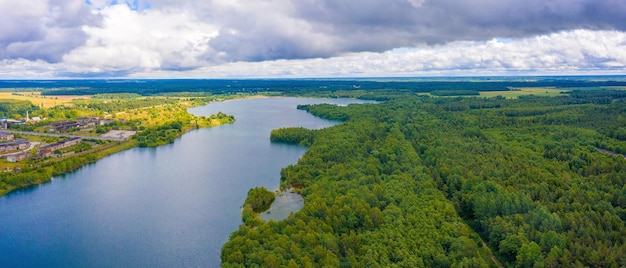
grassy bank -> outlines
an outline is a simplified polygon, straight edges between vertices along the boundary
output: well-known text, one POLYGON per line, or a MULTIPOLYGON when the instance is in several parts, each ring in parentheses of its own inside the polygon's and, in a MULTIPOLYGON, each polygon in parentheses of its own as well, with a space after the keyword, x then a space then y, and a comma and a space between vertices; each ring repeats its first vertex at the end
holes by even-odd
POLYGON ((132 140, 123 142, 117 142, 94 151, 63 158, 58 161, 52 161, 43 163, 30 168, 25 168, 19 173, 4 173, 0 174, 0 197, 5 195, 13 191, 30 187, 51 181, 52 177, 61 175, 75 171, 82 167, 105 157, 137 146, 137 141, 132 140))

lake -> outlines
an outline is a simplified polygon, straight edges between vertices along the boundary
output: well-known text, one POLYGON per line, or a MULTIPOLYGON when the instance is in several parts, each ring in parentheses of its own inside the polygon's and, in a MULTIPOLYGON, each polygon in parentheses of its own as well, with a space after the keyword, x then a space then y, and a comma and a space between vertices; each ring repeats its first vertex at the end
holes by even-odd
POLYGON ((266 98, 220 102, 190 109, 195 115, 209 115, 219 111, 236 116, 236 123, 217 127, 190 131, 171 144, 155 148, 136 148, 112 155, 64 176, 55 177, 50 183, 11 193, 0 199, 0 267, 218 267, 220 250, 231 232, 237 229, 241 221, 241 207, 250 188, 263 186, 270 190, 278 189, 281 168, 296 163, 307 148, 269 142, 270 130, 281 127, 298 126, 309 128, 323 128, 337 123, 317 118, 296 108, 297 104, 331 103, 342 105, 362 101, 345 99, 266 98))

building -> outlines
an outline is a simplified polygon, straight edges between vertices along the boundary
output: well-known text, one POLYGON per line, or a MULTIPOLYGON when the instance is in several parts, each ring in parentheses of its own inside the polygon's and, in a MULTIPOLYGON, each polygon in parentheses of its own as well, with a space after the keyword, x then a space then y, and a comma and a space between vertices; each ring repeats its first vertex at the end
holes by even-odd
POLYGON ((14 135, 10 133, 4 132, 0 132, 0 140, 3 140, 10 141, 14 140, 14 135))
POLYGON ((55 121, 48 125, 49 132, 57 132, 70 130, 76 128, 86 128, 104 125, 111 123, 115 120, 113 119, 105 119, 98 117, 80 117, 75 120, 69 120, 55 121))
POLYGON ((0 119, 0 129, 6 129, 11 125, 15 125, 24 124, 24 122, 22 121, 10 119, 5 118, 1 118, 3 119, 0 119))
POLYGON ((62 120, 63 121, 58 121, 54 122, 49 125, 48 124, 49 132, 56 132, 69 130, 71 129, 80 127, 80 126, 76 121, 62 120))
POLYGON ((90 117, 81 117, 76 119, 76 121, 80 126, 81 127, 92 127, 105 125, 114 122, 114 119, 107 119, 94 116, 90 117))
POLYGON ((72 138, 43 146, 42 146, 37 149, 37 153, 39 157, 46 157, 51 156, 54 152, 54 151, 78 144, 82 141, 82 138, 78 137, 72 137, 72 138))
POLYGON ((98 117, 79 117, 81 118, 77 118, 76 121, 81 127, 94 127, 100 125, 101 125, 101 119, 98 117))
POLYGON ((7 156, 7 161, 10 162, 19 162, 27 159, 30 158, 31 154, 27 152, 23 152, 19 153, 7 156))
POLYGON ((0 152, 9 152, 19 150, 24 150, 29 148, 30 146, 30 141, 22 139, 18 139, 13 141, 4 143, 0 143, 0 152))

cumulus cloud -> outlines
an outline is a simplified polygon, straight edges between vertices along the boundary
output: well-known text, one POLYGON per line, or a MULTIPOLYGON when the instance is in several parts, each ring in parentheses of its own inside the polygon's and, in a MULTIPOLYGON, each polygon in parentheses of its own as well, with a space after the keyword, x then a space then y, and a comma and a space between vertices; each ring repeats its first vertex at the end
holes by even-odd
POLYGON ((224 29, 210 44, 230 60, 255 60, 325 57, 354 52, 378 52, 400 47, 439 44, 457 41, 480 41, 500 37, 518 38, 545 34, 557 31, 580 29, 603 30, 626 30, 626 2, 619 0, 529 0, 525 1, 511 0, 488 1, 482 0, 459 1, 455 0, 347 0, 343 1, 327 0, 310 0, 288 1, 275 0, 257 1, 233 1, 215 0, 211 7, 215 12, 209 16, 224 29))
POLYGON ((23 59, 4 59, 0 61, 0 66, 3 66, 0 69, 0 78, 7 79, 21 79, 28 78, 39 79, 54 78, 58 76, 58 70, 64 68, 55 64, 51 63, 40 60, 35 60, 35 61, 23 59))
POLYGON ((266 0, 262 1, 226 0, 195 1, 189 0, 90 0, 91 6, 105 11, 113 3, 124 4, 137 13, 161 10, 178 10, 195 19, 214 26, 218 29, 217 35, 210 39, 202 58, 211 63, 239 61, 259 61, 279 59, 299 59, 336 56, 354 52, 380 52, 400 47, 443 44, 456 41, 481 41, 504 37, 515 38, 547 34, 557 31, 580 29, 603 30, 626 30, 626 2, 619 0, 502 0, 496 1, 474 0, 461 1, 453 0, 346 0, 342 1, 328 0, 266 0))
POLYGON ((239 1, 222 0, 214 1, 212 7, 213 13, 212 18, 220 24, 220 33, 209 44, 217 53, 206 55, 210 59, 224 61, 258 61, 285 58, 305 58, 334 55, 339 44, 340 38, 326 34, 304 19, 293 16, 296 8, 295 3, 279 0, 255 1, 239 1))
POLYGON ((14 59, 43 60, 49 62, 56 62, 60 60, 63 54, 83 44, 87 37, 81 26, 98 24, 98 17, 80 0, 45 0, 19 1, 1 0, 0 5, 0 51, 0 59, 14 59))
POLYGON ((189 11, 168 9, 164 10, 146 10, 139 12, 132 10, 128 5, 120 4, 103 8, 99 13, 102 17, 102 26, 85 27, 85 32, 90 36, 85 45, 72 51, 62 58, 67 64, 78 67, 76 71, 87 68, 89 72, 99 72, 108 70, 137 69, 182 69, 195 68, 205 63, 200 58, 210 50, 208 44, 210 39, 217 34, 217 28, 213 26, 197 20, 189 11))
POLYGON ((156 72, 134 74, 139 77, 165 77, 172 76, 195 77, 335 77, 358 76, 404 76, 427 75, 500 75, 593 74, 622 73, 626 66, 626 33, 615 31, 601 31, 575 30, 515 40, 458 41, 443 45, 425 46, 417 48, 399 48, 380 53, 372 52, 354 53, 338 57, 295 60, 281 60, 258 62, 239 62, 207 67, 183 73, 156 72), (600 44, 597 40, 604 40, 600 44))
POLYGON ((626 30, 626 0, 469 0, 465 1, 447 0, 259 0, 48 0, 18 1, 0 0, 0 62, 10 67, 29 66, 22 60, 31 61, 30 68, 53 68, 60 75, 184 75, 201 75, 213 77, 212 73, 251 76, 299 76, 377 74, 431 74, 477 70, 506 73, 512 70, 527 72, 569 70, 624 70, 623 35, 626 30))
MULTIPOLYGON (((0 61, 0 65, 5 66, 4 70, 0 72, 0 77, 10 78, 17 77, 25 71, 30 76, 40 73, 37 77, 46 76, 54 77, 63 76, 88 76, 101 75, 114 77, 128 75, 132 77, 153 78, 184 77, 210 78, 217 77, 331 77, 372 76, 461 75, 508 75, 515 74, 526 75, 591 74, 622 74, 626 67, 626 33, 617 31, 574 30, 519 39, 493 39, 486 41, 457 41, 442 45, 398 48, 382 52, 362 52, 327 58, 264 61, 260 62, 233 62, 183 70, 158 68, 136 68, 124 74, 125 66, 136 66, 132 63, 127 63, 102 67, 96 70, 78 61, 75 65, 64 63, 51 64, 42 61, 12 60, 0 61)), ((98 63, 91 63, 95 66, 106 66, 98 63)))

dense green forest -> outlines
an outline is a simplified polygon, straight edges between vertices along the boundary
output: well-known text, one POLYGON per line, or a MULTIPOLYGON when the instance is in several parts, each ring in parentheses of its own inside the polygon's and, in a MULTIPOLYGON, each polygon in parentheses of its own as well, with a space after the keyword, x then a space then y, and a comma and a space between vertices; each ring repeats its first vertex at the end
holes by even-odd
POLYGON ((592 93, 582 91, 557 97, 522 97, 518 99, 461 97, 435 98, 410 94, 390 94, 384 103, 346 106, 316 105, 299 107, 324 118, 346 120, 343 124, 321 130, 283 129, 274 131, 271 136, 279 141, 310 144, 310 149, 297 164, 284 168, 281 173, 281 187, 296 187, 304 197, 305 204, 302 210, 279 222, 270 221, 253 228, 242 224, 224 246, 221 255, 224 267, 483 267, 498 265, 491 260, 487 245, 503 266, 532 267, 626 267, 626 160, 622 154, 626 152, 626 102, 622 91, 600 90, 592 93))
POLYGON ((257 187, 249 190, 247 197, 243 205, 249 205, 254 212, 258 213, 267 210, 275 199, 275 194, 264 187, 257 187))

